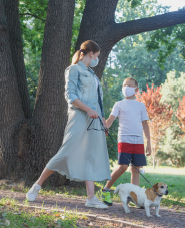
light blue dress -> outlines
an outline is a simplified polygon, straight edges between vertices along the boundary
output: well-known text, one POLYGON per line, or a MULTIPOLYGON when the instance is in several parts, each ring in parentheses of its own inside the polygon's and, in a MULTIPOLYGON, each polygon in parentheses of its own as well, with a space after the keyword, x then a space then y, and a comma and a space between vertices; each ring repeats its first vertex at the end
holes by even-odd
MULTIPOLYGON (((96 111, 100 117, 104 116, 104 111, 98 99, 98 95, 94 78, 95 76, 98 81, 99 91, 99 98, 102 102, 103 97, 102 88, 99 80, 92 69, 85 66, 80 60, 78 63, 67 68, 65 72, 66 85, 65 86, 65 97, 68 103, 68 122, 66 126, 62 145, 57 154, 50 160, 46 166, 50 170, 56 171, 65 176, 70 180, 81 181, 89 180, 90 181, 102 181, 111 179, 110 172, 110 167, 107 147, 105 133, 102 131, 96 131, 94 130, 86 131, 92 119, 88 117, 87 113, 75 107, 71 104, 74 100, 79 99, 84 103, 96 111)), ((101 129, 100 120, 96 118, 90 128, 101 129)))

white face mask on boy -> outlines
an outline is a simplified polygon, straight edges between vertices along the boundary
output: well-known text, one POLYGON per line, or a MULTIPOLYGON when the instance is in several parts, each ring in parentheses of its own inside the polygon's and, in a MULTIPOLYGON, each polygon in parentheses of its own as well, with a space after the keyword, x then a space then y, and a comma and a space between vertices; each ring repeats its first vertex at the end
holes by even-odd
POLYGON ((122 87, 122 92, 125 97, 130 97, 134 95, 135 95, 136 91, 135 93, 135 89, 138 87, 133 88, 131 87, 122 87))

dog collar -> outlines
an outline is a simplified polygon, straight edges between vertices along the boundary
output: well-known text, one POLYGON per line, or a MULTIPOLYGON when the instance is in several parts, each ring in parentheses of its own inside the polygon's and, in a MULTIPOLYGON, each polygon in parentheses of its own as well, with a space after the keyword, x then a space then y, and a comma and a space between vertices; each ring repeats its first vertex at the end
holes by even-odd
POLYGON ((153 187, 154 192, 160 197, 162 197, 162 195, 161 195, 155 191, 155 189, 153 187))

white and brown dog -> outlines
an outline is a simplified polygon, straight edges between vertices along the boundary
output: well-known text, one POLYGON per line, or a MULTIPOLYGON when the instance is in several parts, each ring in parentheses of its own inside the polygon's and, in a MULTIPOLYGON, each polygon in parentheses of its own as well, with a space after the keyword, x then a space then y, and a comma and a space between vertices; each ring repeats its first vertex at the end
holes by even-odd
POLYGON ((135 203, 137 205, 145 208, 146 213, 147 217, 152 217, 152 215, 150 213, 150 207, 155 207, 156 216, 158 217, 162 217, 159 214, 159 212, 160 202, 163 195, 167 195, 168 193, 168 186, 164 183, 158 183, 154 185, 153 186, 152 188, 144 189, 140 187, 133 184, 127 183, 126 184, 122 184, 118 185, 114 192, 114 194, 118 193, 123 204, 123 205, 125 212, 126 213, 130 213, 130 211, 128 207, 128 202, 131 201, 135 203))

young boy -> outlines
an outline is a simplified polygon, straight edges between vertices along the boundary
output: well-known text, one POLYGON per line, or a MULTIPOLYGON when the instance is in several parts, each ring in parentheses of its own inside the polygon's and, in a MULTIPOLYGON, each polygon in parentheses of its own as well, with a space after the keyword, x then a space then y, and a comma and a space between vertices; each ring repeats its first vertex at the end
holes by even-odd
MULTIPOLYGON (((118 167, 112 172, 111 177, 113 179, 108 181, 102 191, 103 202, 112 207, 112 203, 110 195, 110 188, 114 183, 127 169, 129 165, 127 158, 134 164, 139 171, 139 166, 146 166, 146 160, 144 148, 143 131, 144 130, 147 142, 146 151, 147 156, 151 155, 150 134, 149 127, 147 121, 149 119, 147 114, 146 109, 144 104, 135 100, 135 94, 138 90, 138 82, 133 78, 126 78, 123 83, 122 92, 126 98, 115 104, 109 117, 106 121, 109 128, 118 115, 119 120, 118 137, 118 167)), ((139 186, 139 174, 135 168, 131 165, 131 183, 139 186)))

